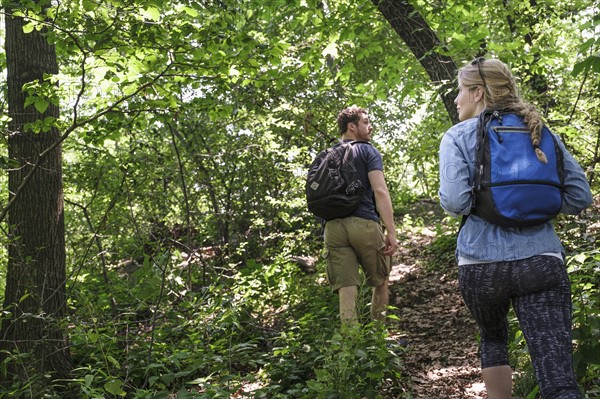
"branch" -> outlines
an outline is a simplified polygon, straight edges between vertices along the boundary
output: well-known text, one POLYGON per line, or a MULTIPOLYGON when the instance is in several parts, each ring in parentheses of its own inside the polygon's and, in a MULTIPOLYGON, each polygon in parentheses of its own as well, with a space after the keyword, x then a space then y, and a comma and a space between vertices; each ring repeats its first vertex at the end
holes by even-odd
POLYGON ((21 183, 7 204, 0 213, 0 223, 4 220, 9 210, 14 204, 17 198, 27 185, 34 175, 43 159, 51 152, 55 150, 59 146, 67 139, 74 130, 94 121, 107 114, 115 110, 121 104, 143 91, 157 82, 170 68, 172 64, 168 64, 164 70, 156 76, 152 80, 141 86, 128 96, 123 97, 102 111, 90 117, 79 122, 74 120, 71 126, 51 145, 42 152, 38 157, 32 168, 23 179, 21 183))
MULTIPOLYGON (((192 288, 191 273, 191 267, 189 263, 195 252, 192 247, 191 226, 191 213, 187 185, 186 183, 184 166, 182 161, 176 139, 175 130, 170 122, 166 122, 171 132, 172 142, 175 152, 177 160, 179 172, 181 180, 183 194, 184 198, 186 218, 187 241, 187 246, 188 278, 188 288, 192 288)), ((206 268, 204 268, 204 274, 206 274, 206 268)))
POLYGON ((581 82, 577 97, 574 104, 568 120, 566 125, 570 125, 575 112, 579 101, 581 97, 584 86, 589 72, 589 70, 587 70, 581 82))

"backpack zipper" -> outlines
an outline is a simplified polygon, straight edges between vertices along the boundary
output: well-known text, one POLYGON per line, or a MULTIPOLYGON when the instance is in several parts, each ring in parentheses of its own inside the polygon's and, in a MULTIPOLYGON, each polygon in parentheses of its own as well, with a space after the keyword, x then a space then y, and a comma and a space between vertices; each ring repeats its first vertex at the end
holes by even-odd
POLYGON ((499 143, 503 142, 502 132, 528 133, 530 132, 528 128, 524 127, 506 126, 493 126, 492 128, 496 135, 499 143))

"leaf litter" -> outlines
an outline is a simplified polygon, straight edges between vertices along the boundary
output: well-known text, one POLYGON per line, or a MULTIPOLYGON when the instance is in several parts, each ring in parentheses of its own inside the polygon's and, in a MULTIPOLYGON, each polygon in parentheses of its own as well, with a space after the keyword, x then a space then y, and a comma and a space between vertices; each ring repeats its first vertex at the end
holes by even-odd
MULTIPOLYGON (((398 342, 406 341, 408 345, 402 356, 402 384, 410 399, 487 399, 479 367, 477 328, 462 300, 458 286, 456 262, 451 261, 435 267, 430 267, 431 255, 426 250, 432 243, 437 234, 425 221, 425 226, 415 227, 399 227, 400 249, 396 255, 390 281, 390 305, 395 308, 390 312, 399 319, 390 322, 390 336, 398 342)), ((427 203, 421 204, 430 208, 431 224, 441 220, 435 209, 436 204, 427 203)), ((428 214, 421 209, 416 211, 419 215, 428 214)), ((448 259, 452 259, 452 254, 448 254, 448 259)))

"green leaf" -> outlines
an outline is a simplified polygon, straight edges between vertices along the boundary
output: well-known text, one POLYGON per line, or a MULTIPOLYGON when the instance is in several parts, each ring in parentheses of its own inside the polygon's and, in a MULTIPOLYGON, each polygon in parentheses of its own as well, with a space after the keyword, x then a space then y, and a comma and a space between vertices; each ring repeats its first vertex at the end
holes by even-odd
POLYGON ((86 12, 93 11, 96 7, 96 5, 90 0, 83 0, 82 4, 84 9, 86 12))
POLYGON ((104 389, 109 393, 120 396, 125 396, 126 393, 122 390, 122 382, 117 380, 113 380, 104 384, 104 389))
POLYGON ((34 29, 34 24, 31 22, 23 26, 23 32, 26 34, 31 33, 34 29))
POLYGON ((99 334, 96 333, 92 331, 88 331, 86 335, 87 335, 88 340, 92 343, 98 342, 97 341, 99 337, 99 334))
POLYGON ((595 45, 596 41, 594 38, 590 38, 579 46, 579 51, 581 54, 585 54, 586 53, 595 45))
POLYGON ((35 103, 37 99, 37 98, 33 96, 28 96, 30 97, 26 97, 24 104, 24 108, 26 108, 31 105, 35 103))
POLYGON ((111 363, 117 367, 120 367, 120 365, 118 361, 113 357, 109 355, 108 357, 107 355, 107 358, 111 363))
POLYGON ((315 372, 315 374, 317 378, 317 380, 322 381, 324 381, 330 378, 330 374, 327 370, 323 369, 316 369, 315 372))
POLYGON ((184 7, 183 10, 185 13, 194 18, 198 16, 199 14, 196 10, 190 7, 184 7))
POLYGON ((44 113, 47 109, 50 103, 46 100, 42 98, 38 97, 34 99, 36 100, 35 101, 34 106, 39 113, 44 113))
POLYGON ((141 14, 143 17, 149 20, 157 22, 160 21, 160 11, 158 8, 154 7, 148 7, 148 8, 142 11, 141 14))

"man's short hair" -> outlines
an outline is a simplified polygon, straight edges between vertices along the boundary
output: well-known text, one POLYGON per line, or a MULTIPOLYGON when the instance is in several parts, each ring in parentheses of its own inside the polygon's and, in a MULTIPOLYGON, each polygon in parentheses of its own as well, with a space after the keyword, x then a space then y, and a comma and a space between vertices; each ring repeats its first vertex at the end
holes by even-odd
POLYGON ((358 123, 360 120, 362 115, 368 113, 366 110, 355 105, 344 109, 338 114, 337 121, 339 129, 339 133, 343 134, 347 131, 347 127, 349 123, 358 123))

